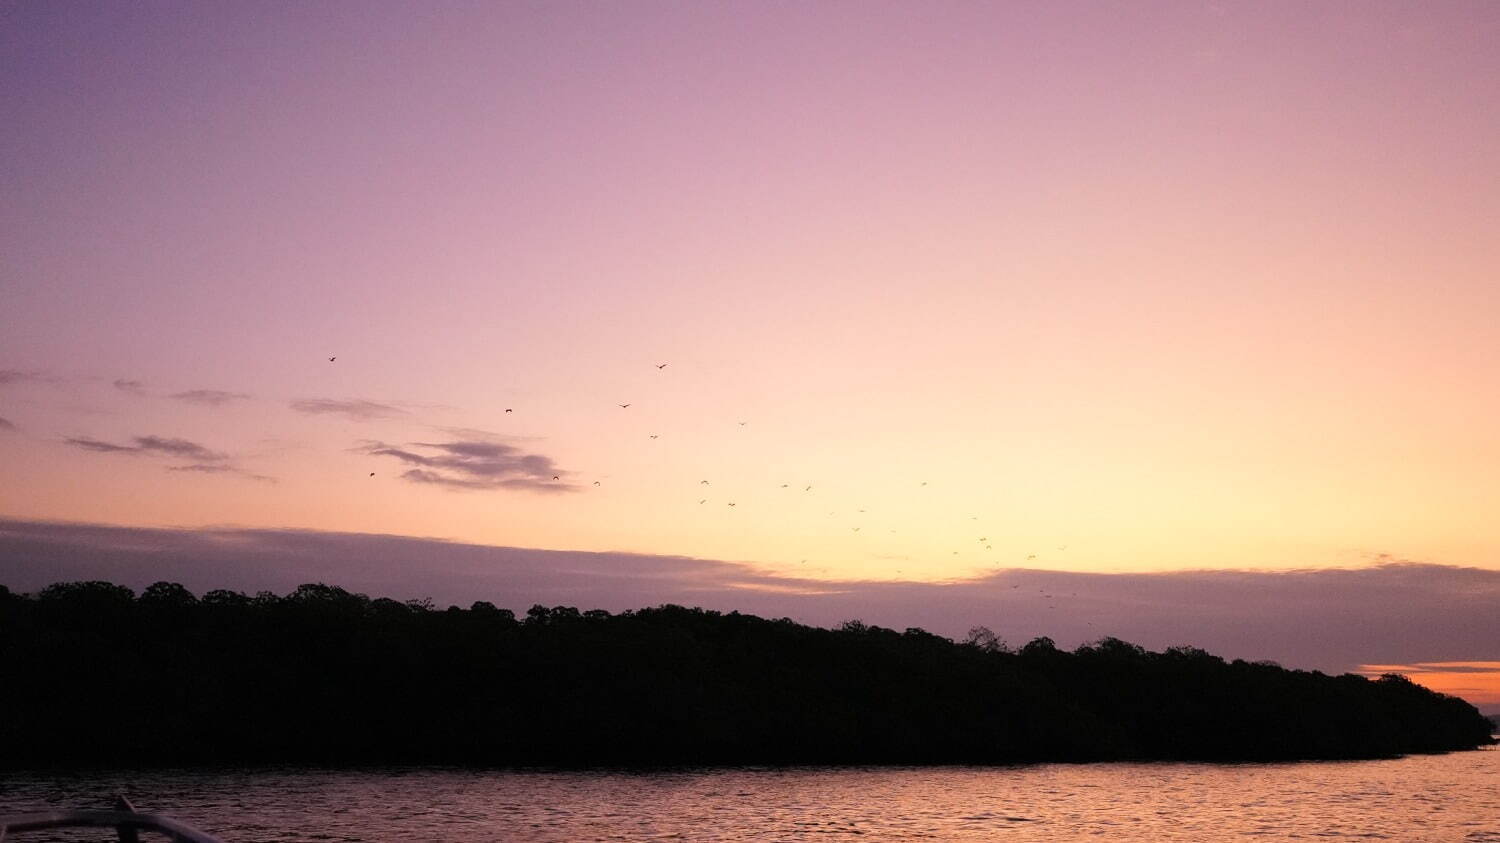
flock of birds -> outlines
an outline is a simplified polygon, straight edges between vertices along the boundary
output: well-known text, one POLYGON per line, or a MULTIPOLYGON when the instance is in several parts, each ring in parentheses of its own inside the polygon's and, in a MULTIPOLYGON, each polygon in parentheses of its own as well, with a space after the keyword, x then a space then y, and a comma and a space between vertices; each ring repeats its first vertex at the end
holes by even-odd
MULTIPOLYGON (((1056 600, 1060 595, 1043 588, 1037 591, 1043 598, 1049 600, 1056 600)), ((978 543, 983 544, 986 551, 993 551, 993 545, 987 536, 978 536, 978 543)), ((1033 552, 1024 558, 1028 562, 1035 561, 1039 556, 1033 552)), ((813 483, 802 487, 803 493, 811 493, 814 488, 813 483)), ((667 369, 668 363, 664 362, 654 365, 658 371, 667 369)), ((631 402, 616 404, 620 409, 625 410, 632 406, 631 402)), ((699 481, 699 486, 712 486, 710 480, 704 479, 699 481)), ((851 531, 857 533, 862 531, 862 525, 851 526, 851 531)), ((701 498, 696 502, 702 506, 709 502, 709 498, 701 498)), ((726 501, 727 507, 733 508, 737 506, 737 501, 726 501)), ((779 488, 786 489, 792 488, 790 483, 782 483, 779 488)), ((514 414, 514 408, 506 407, 503 413, 514 414)), ((737 425, 743 427, 749 423, 745 420, 738 420, 737 425)), ((1061 545, 1056 549, 1060 552, 1067 550, 1068 545, 1061 545)), ((551 479, 556 482, 561 480, 561 475, 553 475, 551 479)), ((600 480, 594 480, 591 485, 598 487, 602 485, 600 480)), ((648 434, 651 440, 659 439, 659 434, 648 434)), ((330 356, 327 361, 331 363, 337 361, 337 356, 330 356)), ((920 487, 928 487, 928 481, 920 481, 920 487)), ((1020 584, 1011 584, 1010 589, 1020 589, 1020 584)), ((857 513, 864 514, 868 510, 860 508, 857 513)), ((1055 604, 1048 604, 1047 608, 1053 609, 1057 608, 1055 604)), ((837 511, 829 511, 829 517, 835 516, 837 511)), ((804 558, 799 563, 804 565, 809 561, 804 558)), ((370 477, 376 477, 376 472, 369 472, 370 477)), ((952 555, 959 555, 959 550, 953 550, 952 555)), ((978 516, 971 516, 971 520, 978 520, 978 516)), ((1068 595, 1076 598, 1076 591, 1068 595)), ((897 530, 891 529, 890 534, 896 534, 897 530)), ((902 569, 896 569, 897 574, 902 573, 902 569)))

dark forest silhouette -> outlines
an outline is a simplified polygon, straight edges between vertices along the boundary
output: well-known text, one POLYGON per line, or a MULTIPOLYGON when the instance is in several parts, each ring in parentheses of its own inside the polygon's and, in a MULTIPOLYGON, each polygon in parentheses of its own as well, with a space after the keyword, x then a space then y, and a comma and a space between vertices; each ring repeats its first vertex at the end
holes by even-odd
POLYGON ((229 762, 554 764, 983 763, 1046 760, 1161 759, 1248 760, 1373 757, 1471 748, 1491 742, 1489 724, 1471 705, 1390 674, 1375 680, 1284 669, 1271 663, 1228 662, 1193 647, 1155 653, 1109 638, 1067 653, 1041 637, 1013 651, 982 628, 960 644, 915 628, 900 632, 850 621, 836 631, 752 616, 670 606, 617 614, 535 606, 522 618, 484 602, 439 611, 428 603, 373 599, 325 585, 304 585, 287 596, 211 591, 199 599, 178 584, 156 583, 140 594, 105 582, 58 583, 30 596, 0 590, 0 764, 229 762))

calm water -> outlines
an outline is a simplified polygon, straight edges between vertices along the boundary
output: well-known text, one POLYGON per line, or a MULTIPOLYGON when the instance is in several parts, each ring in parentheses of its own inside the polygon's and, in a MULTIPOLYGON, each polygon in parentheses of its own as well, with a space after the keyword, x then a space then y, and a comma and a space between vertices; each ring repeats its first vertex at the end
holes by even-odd
POLYGON ((0 814, 46 807, 105 807, 113 793, 126 792, 141 809, 164 812, 234 841, 477 841, 820 840, 855 837, 879 840, 1254 840, 1358 838, 1412 841, 1500 841, 1500 752, 1492 750, 1386 761, 1260 765, 1142 764, 1050 765, 1004 768, 880 768, 719 770, 658 773, 497 772, 433 769, 99 772, 78 775, 0 774, 0 814))

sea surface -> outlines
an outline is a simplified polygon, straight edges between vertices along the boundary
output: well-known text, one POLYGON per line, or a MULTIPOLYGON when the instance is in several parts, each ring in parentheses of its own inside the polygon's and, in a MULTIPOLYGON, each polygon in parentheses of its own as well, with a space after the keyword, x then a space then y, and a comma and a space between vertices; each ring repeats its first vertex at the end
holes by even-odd
MULTIPOLYGON (((999 767, 724 769, 645 772, 499 771, 439 768, 96 771, 76 773, 0 773, 0 814, 53 808, 107 807, 117 792, 129 796, 139 809, 165 813, 232 841, 742 841, 843 839, 973 841, 1182 840, 1194 841, 1367 839, 1500 842, 1500 751, 1490 750, 1365 762, 1216 765, 1171 763, 1062 765, 999 767)), ((61 838, 32 834, 8 838, 5 842, 61 838)), ((113 839, 96 833, 65 839, 113 839)))

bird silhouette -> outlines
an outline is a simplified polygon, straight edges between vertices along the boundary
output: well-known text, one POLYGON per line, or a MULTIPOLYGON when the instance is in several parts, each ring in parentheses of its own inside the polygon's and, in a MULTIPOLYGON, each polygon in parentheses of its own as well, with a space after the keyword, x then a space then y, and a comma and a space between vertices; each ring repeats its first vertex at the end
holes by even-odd
POLYGON ((662 363, 655 366, 659 370, 663 369, 669 364, 665 363, 662 363))
POLYGON ((727 505, 731 507, 735 507, 737 503, 733 502, 728 502, 728 504, 727 505))
POLYGON ((780 488, 788 488, 789 484, 788 484, 782 483, 784 484, 781 484, 780 488))
POLYGON ((631 406, 629 402, 624 404, 617 405, 622 408, 627 408, 631 406))
POLYGON ((376 476, 375 475, 375 472, 370 472, 369 476, 372 477, 376 476))
POLYGON ((552 475, 552 480, 559 480, 561 476, 556 475, 552 475))
POLYGON ((925 481, 922 481, 920 485, 925 487, 926 486, 929 484, 925 481))
POLYGON ((700 505, 706 503, 706 499, 700 499, 700 501, 698 502, 700 505))
POLYGON ((738 422, 739 426, 744 426, 748 423, 745 421, 740 421, 738 422))
POLYGON ((658 438, 658 434, 652 434, 648 437, 653 440, 654 440, 658 438))
POLYGON ((700 481, 700 485, 710 485, 710 482, 705 479, 700 481))
POLYGON ((852 530, 856 532, 860 531, 861 528, 859 527, 853 527, 852 530))
POLYGON ((507 408, 503 411, 508 414, 509 414, 513 412, 512 408, 507 408))
POLYGON ((595 486, 599 486, 601 485, 600 481, 595 480, 597 481, 593 481, 593 485, 595 486))
POLYGON ((980 537, 977 541, 983 542, 987 541, 987 537, 980 537))
POLYGON ((1036 554, 1032 554, 1027 556, 1027 560, 1031 560, 1036 558, 1036 554))
POLYGON ((336 360, 336 356, 332 356, 328 358, 329 363, 330 362, 334 362, 336 360))

